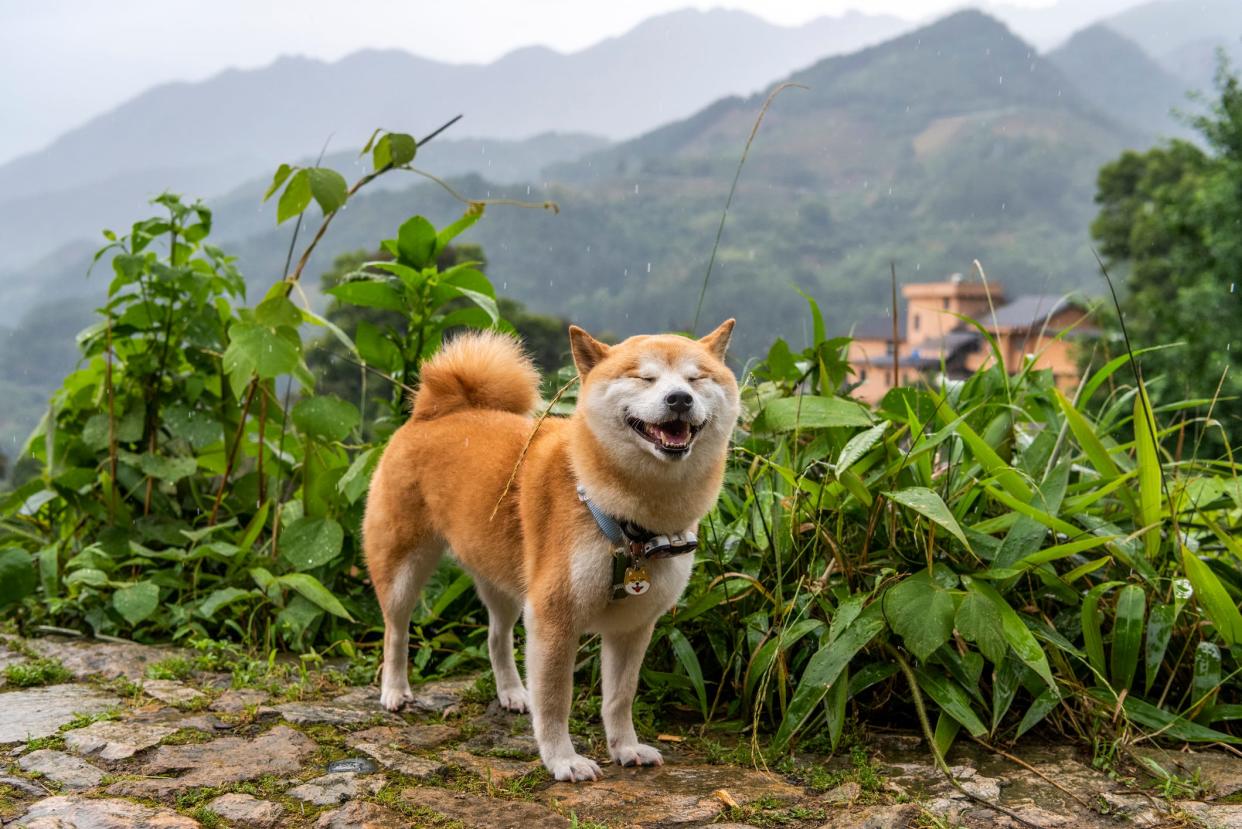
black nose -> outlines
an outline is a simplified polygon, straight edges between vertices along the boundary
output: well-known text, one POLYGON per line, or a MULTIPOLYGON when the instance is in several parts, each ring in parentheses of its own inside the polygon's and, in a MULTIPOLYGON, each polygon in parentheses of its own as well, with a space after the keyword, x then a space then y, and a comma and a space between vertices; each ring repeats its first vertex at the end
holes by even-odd
POLYGON ((673 411, 679 413, 685 413, 691 409, 693 402, 693 398, 688 392, 679 390, 670 393, 666 396, 665 401, 669 408, 673 411))

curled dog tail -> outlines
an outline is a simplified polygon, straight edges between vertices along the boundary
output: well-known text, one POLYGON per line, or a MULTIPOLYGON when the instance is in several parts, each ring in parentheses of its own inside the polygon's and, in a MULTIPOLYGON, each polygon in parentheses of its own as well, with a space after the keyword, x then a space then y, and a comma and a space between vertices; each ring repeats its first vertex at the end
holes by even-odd
POLYGON ((466 409, 490 409, 522 414, 530 413, 539 402, 539 378, 536 369, 516 338, 495 331, 462 333, 444 345, 439 352, 422 366, 420 386, 413 396, 413 420, 428 420, 466 409))

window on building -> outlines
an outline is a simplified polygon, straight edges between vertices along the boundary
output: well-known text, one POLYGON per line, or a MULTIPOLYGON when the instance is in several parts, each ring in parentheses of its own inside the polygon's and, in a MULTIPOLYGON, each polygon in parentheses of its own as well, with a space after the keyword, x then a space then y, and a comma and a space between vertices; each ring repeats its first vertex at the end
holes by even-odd
POLYGON ((886 342, 886 353, 890 356, 894 355, 896 350, 895 344, 891 339, 886 342))
POLYGON ((860 382, 864 382, 867 380, 868 374, 866 369, 860 369, 859 376, 860 382))
POLYGON ((918 314, 914 314, 912 319, 913 329, 915 331, 920 331, 920 317, 918 314))
POLYGON ((947 310, 950 306, 950 302, 949 298, 942 298, 942 307, 947 310))

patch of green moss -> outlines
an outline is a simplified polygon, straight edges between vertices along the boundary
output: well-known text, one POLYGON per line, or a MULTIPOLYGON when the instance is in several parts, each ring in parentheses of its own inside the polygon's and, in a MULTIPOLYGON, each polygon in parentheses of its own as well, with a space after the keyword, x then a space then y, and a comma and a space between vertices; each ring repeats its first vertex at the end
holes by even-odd
POLYGON ((38 687, 63 683, 72 679, 72 674, 57 660, 45 658, 38 658, 29 661, 6 666, 3 673, 7 684, 11 686, 22 688, 38 687))
POLYGON ((161 740, 159 744, 171 746, 179 745, 200 744, 209 742, 213 739, 212 735, 197 729, 189 728, 181 728, 161 740))

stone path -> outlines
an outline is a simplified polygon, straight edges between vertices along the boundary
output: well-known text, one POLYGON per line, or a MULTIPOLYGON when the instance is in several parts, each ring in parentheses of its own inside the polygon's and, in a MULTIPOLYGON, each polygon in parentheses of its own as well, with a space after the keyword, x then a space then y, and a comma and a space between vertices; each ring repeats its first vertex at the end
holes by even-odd
MULTIPOLYGON (((0 643, 0 668, 35 658, 56 659, 74 680, 37 689, 0 685, 0 824, 40 829, 251 827, 519 829, 713 827, 793 827, 797 829, 877 829, 1034 826, 1052 829, 1188 826, 1242 829, 1242 758, 1225 752, 1140 749, 1187 786, 1160 788, 1133 768, 1105 775, 1073 747, 1022 746, 1024 767, 970 745, 956 747, 950 758, 965 794, 936 773, 920 740, 911 735, 877 736, 845 757, 804 756, 774 772, 721 760, 721 755, 745 757, 729 750, 728 735, 716 734, 711 744, 686 735, 658 735, 667 765, 652 770, 604 766, 604 780, 588 784, 553 783, 539 765, 528 718, 504 713, 474 690, 474 679, 432 683, 418 687, 416 705, 399 716, 380 711, 375 688, 346 688, 327 673, 298 674, 260 688, 230 688, 231 676, 210 671, 189 673, 193 654, 135 645, 48 639, 0 643), (999 803, 1020 822, 979 802, 999 803)), ((604 756, 598 723, 588 723, 578 738, 588 755, 604 756)))

